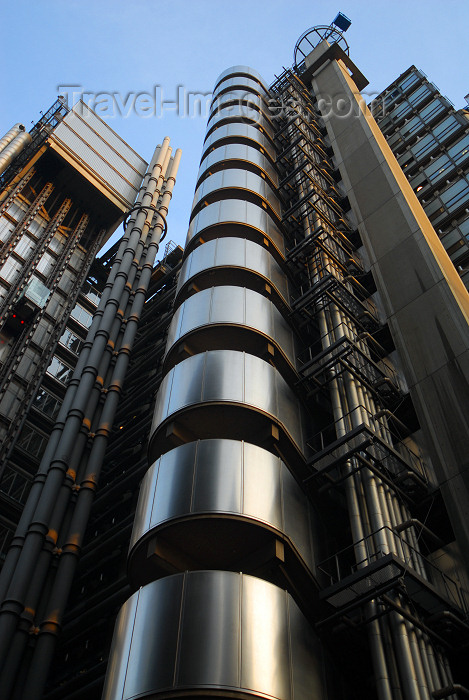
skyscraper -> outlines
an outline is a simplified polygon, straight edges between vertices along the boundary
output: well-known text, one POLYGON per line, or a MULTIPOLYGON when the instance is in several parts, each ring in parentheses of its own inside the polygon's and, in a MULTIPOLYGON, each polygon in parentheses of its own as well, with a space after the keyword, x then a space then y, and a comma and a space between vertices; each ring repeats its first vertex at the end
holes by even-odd
MULTIPOLYGON (((420 700, 465 695, 467 626, 467 488, 466 481, 468 294, 359 93, 367 83, 350 58, 344 37, 334 26, 307 31, 297 45, 295 65, 268 87, 256 70, 238 65, 222 73, 215 86, 184 254, 175 249, 155 268, 126 391, 104 473, 104 484, 91 515, 89 536, 46 698, 99 698, 111 616, 128 594, 117 621, 104 698, 191 696, 297 698, 420 700), (149 465, 136 506, 134 488, 145 470, 142 448, 149 436, 149 465), (123 560, 134 506, 136 511, 125 578, 123 560), (151 428, 152 396, 160 384, 151 428)), ((36 663, 50 657, 54 597, 47 590, 49 607, 38 604, 23 669, 33 652, 36 663)), ((34 693, 34 677, 30 672, 28 690, 34 693)), ((346 29, 346 18, 338 17, 338 28, 346 29)), ((24 692, 18 674, 16 697, 24 692)))
POLYGON ((238 65, 221 74, 215 86, 163 370, 149 442, 150 467, 143 481, 129 552, 129 577, 135 591, 119 613, 104 699, 195 695, 322 698, 363 697, 419 699, 468 693, 460 684, 466 673, 460 647, 468 641, 466 571, 460 563, 467 555, 467 432, 468 295, 416 197, 359 94, 367 82, 349 57, 343 34, 325 26, 308 32, 298 43, 296 68, 284 72, 269 89, 254 69, 238 65))
POLYGON ((469 136, 467 132, 469 121, 468 109, 455 110, 449 99, 445 98, 421 70, 412 65, 376 98, 372 112, 404 172, 409 180, 434 228, 467 287, 468 283, 469 251, 468 245, 469 227, 469 136))
POLYGON ((0 439, 0 556, 3 561, 24 505, 71 375, 99 300, 106 273, 103 265, 95 261, 96 255, 133 203, 147 163, 81 102, 71 111, 60 97, 28 133, 22 125, 15 125, 1 141, 0 164, 0 239, 1 243, 0 280, 0 439))

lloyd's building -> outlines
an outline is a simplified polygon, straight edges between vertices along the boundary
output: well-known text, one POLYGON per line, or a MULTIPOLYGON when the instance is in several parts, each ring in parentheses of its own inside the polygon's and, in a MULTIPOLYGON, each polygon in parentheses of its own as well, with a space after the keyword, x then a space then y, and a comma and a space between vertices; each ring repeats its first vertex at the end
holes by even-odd
MULTIPOLYGON (((70 309, 78 298, 91 324, 72 347, 81 347, 68 389, 58 387, 44 366, 41 400, 57 397, 51 435, 2 570, 0 616, 0 698, 10 700, 99 700, 108 656, 104 700, 211 698, 283 700, 461 700, 467 696, 469 518, 468 513, 469 295, 413 190, 442 229, 442 241, 464 233, 464 206, 422 180, 438 164, 408 161, 420 119, 437 142, 435 122, 421 100, 431 100, 432 89, 401 75, 382 103, 403 101, 402 114, 377 110, 389 145, 359 94, 368 83, 350 58, 344 34, 350 22, 340 13, 332 26, 309 29, 296 44, 294 65, 268 86, 254 69, 237 65, 221 74, 215 85, 185 250, 175 249, 155 265, 180 154, 171 154, 167 138, 156 150, 134 205, 101 190, 126 172, 136 194, 146 163, 106 130, 103 134, 105 158, 127 155, 94 184, 95 197, 77 175, 76 201, 97 204, 75 214, 77 230, 68 243, 82 246, 83 267, 72 269, 69 246, 49 273, 57 285, 62 268, 78 276, 62 319, 75 334, 81 332, 70 309), (102 294, 96 312, 80 290, 99 242, 129 208, 128 227, 96 279, 102 294), (79 223, 84 212, 93 228, 84 238, 79 223), (409 183, 389 147, 408 164, 409 183), (114 616, 119 608, 112 646, 108 651, 114 616)), ((48 153, 31 198, 57 169, 56 156, 48 153)), ((30 268, 49 290, 39 249, 30 268)), ((464 148, 458 145, 458 179, 465 187, 464 148)), ((64 215, 67 177, 56 180, 64 215)), ((56 138, 69 126, 61 103, 56 138)), ((54 325, 52 315, 35 310, 31 318, 54 325)), ((468 118, 463 110, 454 117, 462 134, 468 118)), ((44 221, 44 243, 56 232, 44 221)), ((71 358, 68 346, 56 360, 71 358)))
MULTIPOLYGON (((222 73, 216 82, 159 389, 149 441, 149 467, 141 487, 129 552, 128 569, 134 592, 119 612, 107 674, 104 700, 186 697, 309 699, 374 698, 381 700, 422 700, 466 697, 464 649, 468 642, 466 572, 469 550, 467 467, 469 337, 467 292, 413 191, 359 93, 367 82, 349 57, 345 38, 335 27, 310 29, 297 44, 296 63, 268 87, 254 69, 238 65, 222 73)), ((345 29, 347 20, 339 14, 336 27, 345 29)))

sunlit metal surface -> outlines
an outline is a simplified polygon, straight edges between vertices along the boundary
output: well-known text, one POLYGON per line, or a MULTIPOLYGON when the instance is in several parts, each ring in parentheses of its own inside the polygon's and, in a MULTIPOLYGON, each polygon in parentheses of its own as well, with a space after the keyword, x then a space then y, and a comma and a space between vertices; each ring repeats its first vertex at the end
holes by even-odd
POLYGON ((255 148, 262 148, 270 155, 272 160, 275 161, 276 157, 275 149, 272 142, 267 135, 261 132, 253 125, 237 122, 223 125, 207 136, 204 142, 204 152, 203 157, 206 157, 211 149, 218 144, 225 141, 230 140, 246 142, 252 141, 255 148))
POLYGON ((275 213, 276 217, 280 220, 281 216, 280 204, 276 193, 268 181, 255 173, 243 169, 235 168, 232 168, 216 172, 205 179, 196 191, 192 205, 192 210, 202 203, 206 200, 210 201, 227 196, 223 191, 230 190, 230 195, 243 199, 253 195, 259 198, 269 205, 270 209, 275 213))
POLYGON ((203 236, 204 240, 216 237, 237 235, 262 242, 263 237, 267 237, 282 255, 284 254, 284 239, 280 231, 268 213, 261 207, 251 202, 234 199, 228 199, 208 205, 194 217, 189 227, 186 240, 186 251, 194 237, 203 236))
POLYGON ((231 78, 227 78, 221 83, 218 86, 213 92, 213 96, 212 101, 216 100, 218 96, 228 91, 235 90, 243 90, 250 94, 257 94, 268 100, 269 96, 268 92, 255 80, 242 76, 235 76, 231 78))
MULTIPOLYGON (((199 276, 203 273, 213 272, 217 269, 228 268, 239 268, 250 271, 271 284, 281 299, 288 303, 289 297, 288 281, 284 272, 276 260, 265 247, 244 238, 225 237, 208 241, 193 250, 188 256, 184 262, 179 276, 177 292, 177 299, 181 298, 180 293, 194 277, 199 276)), ((205 286, 214 286, 209 281, 205 286)))
POLYGON ((208 133, 216 128, 218 124, 232 120, 243 121, 249 124, 253 122, 263 129, 273 138, 274 130, 268 117, 261 111, 256 110, 253 106, 234 104, 226 107, 217 112, 213 117, 208 127, 208 133))
MULTIPOLYGON (((306 429, 306 417, 298 399, 278 371, 267 362, 252 355, 232 350, 211 350, 185 359, 166 374, 159 389, 150 433, 149 458, 154 461, 162 452, 166 451, 168 435, 166 429, 168 422, 176 419, 174 414, 190 413, 191 430, 201 438, 237 438, 240 432, 246 431, 246 439, 255 443, 261 438, 256 432, 257 411, 260 421, 266 419, 280 426, 290 442, 298 452, 304 453, 304 437, 312 428, 306 429), (222 406, 227 404, 227 414, 230 406, 236 408, 240 418, 235 425, 222 419, 222 406), (221 419, 214 422, 212 414, 215 406, 221 419), (194 408, 210 410, 199 410, 194 414, 194 408)), ((177 418, 185 424, 185 418, 177 418)))
POLYGON ((233 143, 222 145, 210 152, 200 164, 198 180, 209 170, 213 168, 216 170, 217 166, 224 169, 235 167, 238 163, 243 164, 247 167, 251 164, 255 166, 265 174, 276 187, 278 184, 278 174, 268 157, 255 148, 241 143, 238 144, 233 143))
POLYGON ((266 117, 270 119, 269 108, 266 100, 257 95, 241 90, 234 90, 227 93, 223 93, 216 101, 212 103, 210 110, 210 115, 208 121, 208 127, 210 129, 212 117, 223 109, 228 108, 232 105, 239 105, 243 107, 251 106, 258 111, 262 111, 266 117))
POLYGON ((317 636, 288 593, 261 579, 237 573, 220 571, 199 571, 173 575, 144 586, 125 603, 118 617, 103 700, 125 700, 175 691, 184 697, 216 691, 218 696, 227 690, 235 697, 247 694, 282 700, 324 700, 322 651, 317 636))
MULTIPOLYGON (((167 529, 173 521, 185 520, 180 533, 193 527, 193 518, 231 518, 233 531, 245 521, 262 528, 269 527, 288 539, 311 571, 314 565, 312 525, 315 521, 315 515, 305 495, 283 462, 271 453, 255 445, 233 440, 203 440, 182 445, 165 454, 150 467, 142 482, 130 545, 131 557, 130 567, 133 571, 133 578, 139 583, 139 573, 132 561, 139 552, 146 559, 148 535, 156 534, 163 524, 167 529)), ((197 562, 197 568, 211 568, 211 551, 207 556, 208 561, 200 561, 200 552, 190 551, 194 543, 182 533, 177 550, 187 551, 197 562)), ((207 520, 207 534, 216 539, 218 531, 221 545, 226 545, 226 539, 223 531, 207 520)), ((246 542, 242 553, 245 558, 250 549, 246 542)))
MULTIPOLYGON (((291 328, 283 316, 269 299, 247 288, 238 286, 220 286, 203 290, 185 300, 175 312, 169 329, 166 349, 168 354, 174 345, 197 331, 206 330, 208 326, 218 326, 212 332, 223 343, 228 331, 227 326, 237 326, 241 329, 251 329, 253 333, 262 334, 259 343, 260 352, 265 356, 266 350, 266 341, 270 342, 282 352, 294 368, 296 354, 293 334, 291 328)), ((236 346, 243 347, 242 336, 236 346)), ((196 347, 188 340, 191 349, 196 347)), ((227 344, 218 347, 231 347, 227 344)))
POLYGON ((250 76, 260 83, 267 91, 268 87, 260 73, 256 70, 248 66, 244 65, 237 65, 229 68, 222 72, 218 77, 215 84, 215 90, 220 83, 231 76, 242 77, 250 76))

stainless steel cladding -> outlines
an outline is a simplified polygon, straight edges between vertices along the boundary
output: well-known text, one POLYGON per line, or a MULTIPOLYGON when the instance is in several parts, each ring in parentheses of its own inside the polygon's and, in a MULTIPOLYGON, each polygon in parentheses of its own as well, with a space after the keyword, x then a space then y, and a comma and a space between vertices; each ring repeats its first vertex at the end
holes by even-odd
POLYGON ((206 178, 196 190, 192 206, 194 216, 194 211, 200 210, 206 201, 211 202, 230 196, 234 198, 247 199, 254 197, 257 204, 261 206, 267 205, 267 211, 278 225, 280 222, 281 214, 279 201, 277 195, 268 182, 259 175, 244 169, 231 168, 214 173, 206 178))
POLYGON ((251 576, 223 571, 198 571, 173 575, 147 585, 134 594, 122 607, 117 620, 103 700, 128 700, 132 698, 177 692, 182 697, 209 693, 223 696, 226 692, 235 697, 246 697, 246 694, 282 700, 323 700, 325 696, 322 678, 322 656, 320 643, 313 630, 289 594, 272 584, 251 576), (165 634, 155 633, 155 622, 159 628, 165 634))
POLYGON ((223 169, 242 166, 251 168, 253 166, 261 173, 267 177, 274 187, 278 185, 278 174, 268 157, 255 148, 243 143, 232 143, 221 145, 210 152, 202 161, 199 169, 198 182, 207 172, 216 172, 218 165, 218 169, 223 169))
POLYGON ((254 79, 254 81, 261 85, 267 93, 268 89, 261 75, 257 70, 245 65, 237 65, 229 68, 222 72, 218 77, 215 84, 215 91, 221 82, 232 77, 254 79))
POLYGON ((175 445, 170 441, 177 438, 181 442, 190 442, 194 435, 200 438, 222 438, 245 439, 256 444, 265 442, 267 429, 273 424, 281 432, 283 440, 300 455, 304 454, 305 418, 300 402, 278 371, 267 362, 246 353, 229 350, 212 350, 187 358, 173 368, 164 378, 159 389, 150 436, 149 459, 153 461, 175 445), (170 423, 175 422, 171 432, 170 423))
POLYGON ((181 359, 178 346, 181 342, 188 344, 192 355, 200 349, 214 349, 221 347, 235 349, 241 348, 262 357, 266 356, 268 341, 280 352, 291 366, 295 367, 296 358, 295 345, 291 328, 283 316, 269 299, 247 288, 238 286, 218 286, 201 291, 185 300, 175 312, 168 333, 165 369, 168 369, 181 359), (253 335, 253 339, 247 337, 248 331, 253 335))
POLYGON ((284 255, 285 248, 283 236, 279 229, 267 212, 261 207, 251 202, 234 199, 228 199, 208 205, 193 218, 188 231, 186 242, 187 249, 192 247, 191 243, 197 236, 203 236, 205 241, 220 236, 231 236, 236 235, 260 242, 266 237, 274 245, 278 252, 284 255))
POLYGON ((283 462, 271 453, 255 445, 234 440, 203 440, 182 445, 165 454, 149 469, 142 482, 130 545, 129 571, 136 587, 145 583, 145 564, 152 551, 148 539, 164 530, 165 543, 174 542, 182 569, 224 568, 238 570, 247 556, 260 548, 270 531, 287 541, 297 556, 312 572, 314 565, 313 544, 314 512, 305 495, 283 462), (214 524, 213 518, 218 518, 223 525, 214 524))
POLYGON ((177 295, 178 302, 187 295, 189 284, 196 281, 198 289, 214 286, 214 277, 219 269, 222 282, 227 283, 230 270, 242 270, 246 272, 243 278, 237 273, 237 282, 242 279, 242 284, 253 289, 258 289, 267 283, 272 286, 274 301, 284 304, 289 302, 288 282, 283 270, 267 248, 244 238, 227 237, 209 241, 194 249, 187 257, 182 267, 179 277, 177 295))
POLYGON ((266 207, 267 212, 277 224, 281 222, 280 203, 270 184, 261 176, 243 169, 235 168, 228 168, 207 177, 196 190, 192 204, 192 217, 209 203, 215 202, 229 197, 250 200, 262 207, 266 207))
POLYGON ((25 131, 25 127, 22 123, 17 123, 6 132, 4 136, 0 140, 0 154, 4 150, 7 145, 17 136, 21 133, 25 131))
POLYGON ((247 143, 259 149, 265 150, 274 162, 275 160, 275 149, 271 139, 264 133, 259 131, 255 126, 239 122, 223 125, 207 136, 204 142, 204 150, 202 158, 207 156, 214 146, 229 142, 236 141, 240 143, 247 143))
POLYGON ((228 92, 222 93, 217 99, 212 102, 210 109, 210 116, 208 122, 208 128, 210 128, 212 117, 218 112, 226 107, 237 104, 245 106, 252 106, 252 108, 258 111, 266 112, 268 117, 268 104, 266 100, 260 96, 255 94, 249 93, 242 89, 238 89, 228 92))
POLYGON ((17 134, 0 153, 0 174, 4 172, 14 160, 32 140, 31 136, 28 132, 19 130, 17 134))
POLYGON ((215 129, 219 126, 232 120, 236 120, 247 123, 253 123, 257 124, 267 132, 273 138, 274 129, 268 116, 262 112, 257 110, 250 106, 235 104, 224 108, 220 110, 214 115, 209 124, 209 132, 215 129))
POLYGON ((212 102, 216 100, 221 94, 234 90, 243 90, 247 93, 261 95, 267 102, 270 98, 270 97, 266 89, 261 86, 256 80, 242 76, 233 76, 235 77, 227 78, 220 83, 213 92, 213 98, 212 102))
POLYGON ((66 159, 73 164, 94 184, 117 206, 125 212, 132 207, 147 166, 146 162, 104 122, 82 102, 78 102, 54 130, 49 139, 50 145, 66 159))

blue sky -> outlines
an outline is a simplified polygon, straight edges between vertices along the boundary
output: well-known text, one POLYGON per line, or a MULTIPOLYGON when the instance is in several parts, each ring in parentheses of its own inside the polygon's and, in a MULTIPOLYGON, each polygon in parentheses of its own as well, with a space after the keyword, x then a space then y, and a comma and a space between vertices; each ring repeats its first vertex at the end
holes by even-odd
MULTIPOLYGON (((306 0, 239 0, 233 3, 214 0, 173 0, 166 2, 151 0, 3 0, 3 66, 0 82, 3 99, 0 114, 1 134, 19 120, 29 126, 56 100, 59 85, 80 85, 88 93, 118 93, 123 116, 108 109, 109 101, 102 97, 101 114, 115 131, 147 160, 165 135, 170 135, 173 146, 182 148, 183 156, 169 217, 169 237, 183 246, 205 130, 205 118, 180 114, 168 104, 157 116, 138 116, 130 106, 138 93, 144 92, 174 103, 178 94, 210 93, 217 75, 230 66, 241 62, 259 70, 269 84, 284 66, 291 66, 295 42, 306 29, 317 24, 329 24, 339 9, 353 21, 347 33, 351 57, 370 82, 367 91, 380 92, 411 64, 417 65, 458 108, 465 104, 464 96, 469 92, 468 67, 469 61, 469 0, 342 0, 338 2, 306 0)), ((149 103, 143 100, 136 104, 144 114, 149 103)))

